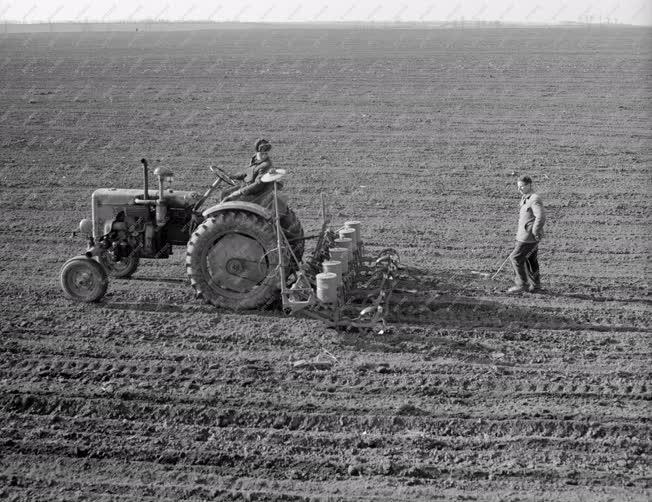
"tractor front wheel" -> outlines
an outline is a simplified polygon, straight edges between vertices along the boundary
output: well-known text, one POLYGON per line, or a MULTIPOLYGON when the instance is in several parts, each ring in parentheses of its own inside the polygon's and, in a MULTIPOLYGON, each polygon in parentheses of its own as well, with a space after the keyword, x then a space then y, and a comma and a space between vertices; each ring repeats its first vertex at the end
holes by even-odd
MULTIPOLYGON (((186 259, 187 274, 194 289, 204 300, 216 306, 237 310, 260 308, 269 304, 279 296, 280 280, 278 272, 279 258, 274 224, 254 214, 240 210, 232 210, 219 213, 203 222, 192 235, 188 243, 186 259)), ((283 262, 288 263, 287 250, 283 262)))
POLYGON ((128 278, 132 276, 138 268, 139 262, 139 256, 133 252, 118 261, 115 260, 112 253, 105 249, 98 257, 98 260, 105 268, 109 276, 116 278, 128 278))
POLYGON ((108 278, 105 269, 97 262, 85 256, 77 256, 67 261, 63 266, 60 273, 60 283, 66 297, 74 301, 89 303, 98 301, 105 295, 108 285, 108 278))

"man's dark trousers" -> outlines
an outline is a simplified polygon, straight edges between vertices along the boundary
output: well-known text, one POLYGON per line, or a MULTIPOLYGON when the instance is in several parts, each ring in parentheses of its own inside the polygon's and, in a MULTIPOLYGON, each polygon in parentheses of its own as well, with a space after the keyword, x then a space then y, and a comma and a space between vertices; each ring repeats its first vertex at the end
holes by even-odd
POLYGON ((518 287, 527 287, 528 283, 536 287, 540 287, 540 280, 538 258, 538 242, 523 242, 517 241, 515 248, 510 255, 510 259, 515 273, 515 282, 518 287))

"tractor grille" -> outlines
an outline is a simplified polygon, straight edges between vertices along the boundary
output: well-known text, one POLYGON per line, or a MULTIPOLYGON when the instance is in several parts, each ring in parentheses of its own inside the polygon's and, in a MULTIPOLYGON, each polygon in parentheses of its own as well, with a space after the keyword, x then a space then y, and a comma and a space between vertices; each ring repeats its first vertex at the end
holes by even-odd
POLYGON ((191 209, 173 208, 168 208, 168 221, 164 229, 166 241, 173 245, 186 245, 189 239, 190 233, 190 224, 192 213, 191 209))

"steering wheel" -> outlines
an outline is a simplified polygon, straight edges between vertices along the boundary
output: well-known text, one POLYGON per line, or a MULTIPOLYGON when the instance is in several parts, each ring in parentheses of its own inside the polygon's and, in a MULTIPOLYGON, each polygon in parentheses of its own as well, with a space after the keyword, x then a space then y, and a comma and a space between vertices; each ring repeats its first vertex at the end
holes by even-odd
POLYGON ((210 165, 212 166, 209 166, 210 170, 221 180, 225 182, 230 185, 235 186, 237 183, 230 177, 228 173, 227 173, 223 170, 215 166, 210 165))

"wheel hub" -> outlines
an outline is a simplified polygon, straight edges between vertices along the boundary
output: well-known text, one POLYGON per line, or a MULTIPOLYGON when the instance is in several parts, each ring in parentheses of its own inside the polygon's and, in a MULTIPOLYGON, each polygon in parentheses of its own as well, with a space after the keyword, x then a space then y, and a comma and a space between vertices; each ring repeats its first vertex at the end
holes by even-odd
POLYGON ((236 276, 241 275, 245 268, 245 267, 240 258, 232 258, 227 261, 226 268, 227 272, 231 274, 236 276))
POLYGON ((73 282, 75 287, 79 289, 88 289, 92 287, 93 281, 92 275, 86 271, 80 270, 75 273, 73 278, 73 282))
POLYGON ((62 269, 60 278, 62 287, 69 298, 78 301, 89 302, 96 301, 103 296, 106 291, 107 284, 105 271, 100 264, 86 257, 77 257, 67 261, 62 269))
POLYGON ((217 240, 207 254, 207 266, 213 284, 219 288, 240 293, 245 293, 253 289, 265 279, 268 273, 268 267, 264 249, 256 239, 246 235, 233 232, 222 236, 217 240))

